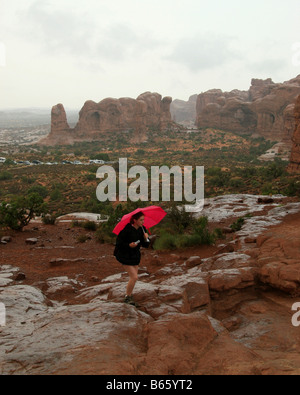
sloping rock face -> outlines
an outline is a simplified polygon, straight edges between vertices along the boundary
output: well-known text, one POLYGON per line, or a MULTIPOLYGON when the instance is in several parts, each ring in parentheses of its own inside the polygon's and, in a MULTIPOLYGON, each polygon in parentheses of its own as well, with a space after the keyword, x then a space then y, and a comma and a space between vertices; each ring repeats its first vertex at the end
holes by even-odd
POLYGON ((289 168, 287 169, 292 173, 300 173, 300 96, 299 96, 294 110, 295 126, 294 133, 292 139, 293 144, 292 149, 289 168))
MULTIPOLYGON (((63 288, 67 283, 66 278, 51 278, 51 291, 43 291, 37 286, 16 285, 13 280, 18 269, 8 265, 0 266, 0 301, 5 304, 7 312, 6 326, 0 327, 0 374, 76 374, 127 375, 246 374, 300 374, 300 331, 291 323, 292 313, 291 308, 300 292, 299 236, 300 203, 285 203, 282 196, 267 197, 246 195, 233 195, 207 199, 203 215, 209 215, 209 220, 221 223, 229 218, 233 219, 251 212, 241 230, 213 256, 203 259, 196 256, 187 256, 180 264, 181 256, 174 254, 174 262, 151 273, 143 267, 135 291, 135 298, 141 307, 136 308, 122 303, 128 278, 126 273, 113 275, 90 287, 83 286, 76 294, 77 303, 70 305, 55 301, 55 292, 60 292, 59 282, 63 288)), ((158 254, 157 251, 146 251, 150 254, 158 254)))
POLYGON ((196 125, 200 128, 214 128, 242 134, 250 134, 256 136, 261 136, 272 141, 290 141, 291 129, 293 127, 291 117, 296 99, 300 92, 300 74, 298 77, 289 81, 282 83, 274 83, 271 79, 263 80, 253 79, 249 91, 241 91, 237 90, 230 92, 223 92, 220 90, 213 90, 200 94, 197 101, 197 116, 196 125))
POLYGON ((108 132, 125 131, 134 130, 137 135, 143 134, 144 139, 149 128, 161 131, 165 130, 172 124, 170 106, 173 98, 167 97, 163 98, 157 93, 146 92, 136 99, 126 98, 117 99, 107 98, 98 103, 91 101, 87 101, 84 105, 79 114, 79 120, 74 129, 68 127, 64 110, 61 104, 53 107, 52 112, 52 116, 51 131, 48 137, 39 143, 43 145, 69 144, 70 142, 81 141, 89 141, 100 140, 103 133, 108 132))

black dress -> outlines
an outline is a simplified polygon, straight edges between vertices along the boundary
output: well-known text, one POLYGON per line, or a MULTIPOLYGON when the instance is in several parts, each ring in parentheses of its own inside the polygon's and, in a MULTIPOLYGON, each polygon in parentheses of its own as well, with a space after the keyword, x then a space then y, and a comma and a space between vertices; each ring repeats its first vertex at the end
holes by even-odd
MULTIPOLYGON (((136 229, 132 224, 127 224, 123 230, 119 234, 117 238, 115 250, 114 251, 114 255, 118 261, 124 265, 135 266, 139 265, 141 258, 140 247, 149 248, 150 242, 145 241, 143 229, 141 228, 136 229), (137 242, 140 239, 140 243, 134 249, 129 246, 132 242, 137 242)), ((146 229, 144 228, 144 229, 146 233, 146 229)))

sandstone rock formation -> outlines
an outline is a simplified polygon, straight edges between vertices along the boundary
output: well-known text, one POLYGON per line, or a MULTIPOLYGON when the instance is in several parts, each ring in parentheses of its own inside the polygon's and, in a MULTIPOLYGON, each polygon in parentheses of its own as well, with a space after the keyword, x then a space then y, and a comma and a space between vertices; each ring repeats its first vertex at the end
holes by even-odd
POLYGON ((292 125, 291 115, 295 101, 300 92, 300 74, 298 77, 289 81, 282 83, 274 83, 271 79, 263 80, 253 79, 249 91, 241 91, 223 92, 220 90, 213 90, 200 94, 197 101, 197 116, 196 125, 200 128, 214 128, 242 134, 250 134, 253 136, 261 136, 272 141, 290 141, 290 137, 292 125))
POLYGON ((292 139, 293 144, 291 156, 290 160, 290 164, 288 170, 293 173, 300 173, 300 96, 299 96, 296 103, 294 111, 295 124, 294 133, 292 139))
MULTIPOLYGON (((0 328, 0 375, 24 374, 29 375, 40 374, 163 375, 199 375, 203 374, 220 375, 245 374, 249 375, 300 374, 300 339, 299 328, 292 325, 292 306, 300 292, 299 236, 300 204, 286 202, 282 196, 270 197, 244 195, 232 195, 207 199, 204 214, 217 224, 252 212, 253 216, 247 219, 242 229, 234 235, 234 239, 223 241, 234 248, 231 252, 224 252, 224 246, 212 256, 202 259, 196 256, 190 256, 190 251, 175 251, 172 262, 150 272, 143 267, 135 291, 135 298, 140 305, 138 309, 122 303, 128 278, 125 272, 108 276, 88 288, 79 274, 84 272, 86 265, 77 265, 69 273, 75 277, 61 276, 61 271, 57 269, 57 278, 52 267, 48 281, 41 282, 39 273, 38 282, 30 285, 15 283, 14 279, 19 269, 14 265, 0 265, 0 301, 5 304, 7 312, 7 324, 0 328), (55 299, 64 292, 73 293, 73 301, 55 299)), ((107 256, 96 263, 98 270, 109 265, 107 256)), ((147 257, 160 252, 146 250, 147 257)), ((104 249, 113 251, 113 246, 105 245, 104 249)), ((39 249, 40 260, 46 259, 39 249)), ((149 262, 144 256, 143 263, 149 262)), ((13 246, 13 242, 3 248, 13 246)))
POLYGON ((68 126, 64 109, 61 104, 53 107, 52 112, 51 132, 48 137, 40 142, 41 145, 69 144, 78 141, 88 141, 101 140, 101 135, 106 132, 116 132, 134 130, 136 140, 141 135, 145 140, 148 129, 155 129, 161 131, 166 130, 172 123, 170 109, 172 98, 168 97, 163 98, 157 93, 146 92, 136 99, 126 98, 117 99, 109 98, 102 100, 99 104, 92 101, 87 101, 84 105, 79 114, 79 120, 77 124, 73 129, 68 126))

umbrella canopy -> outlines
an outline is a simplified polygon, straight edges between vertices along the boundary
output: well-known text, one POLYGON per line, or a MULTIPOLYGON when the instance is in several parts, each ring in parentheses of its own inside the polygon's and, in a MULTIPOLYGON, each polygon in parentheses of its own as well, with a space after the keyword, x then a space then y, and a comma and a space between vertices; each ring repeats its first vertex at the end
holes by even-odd
POLYGON ((121 220, 114 229, 113 232, 117 235, 121 232, 130 221, 132 216, 142 211, 145 217, 144 225, 146 228, 150 228, 158 224, 167 214, 161 207, 155 206, 150 206, 143 208, 139 208, 130 213, 123 216, 121 220))

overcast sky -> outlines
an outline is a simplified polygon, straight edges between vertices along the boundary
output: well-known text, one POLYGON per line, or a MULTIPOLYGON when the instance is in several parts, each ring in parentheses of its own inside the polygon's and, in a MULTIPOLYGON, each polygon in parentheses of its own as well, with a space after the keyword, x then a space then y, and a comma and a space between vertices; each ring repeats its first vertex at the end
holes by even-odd
POLYGON ((162 95, 185 100, 191 95, 215 88, 226 90, 241 89, 248 90, 252 78, 271 78, 276 82, 283 82, 300 75, 300 0, 253 0, 249 1, 233 0, 120 0, 0 0, 0 108, 25 107, 50 107, 61 102, 67 108, 80 109, 86 100, 100 101, 107 97, 135 97, 146 91, 158 92, 162 95))

